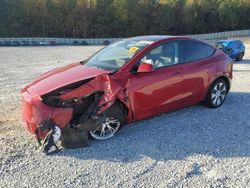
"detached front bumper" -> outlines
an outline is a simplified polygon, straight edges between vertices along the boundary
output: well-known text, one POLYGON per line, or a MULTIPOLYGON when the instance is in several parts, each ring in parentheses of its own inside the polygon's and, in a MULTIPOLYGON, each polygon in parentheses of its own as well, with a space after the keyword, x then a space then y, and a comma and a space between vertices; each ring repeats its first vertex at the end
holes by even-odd
MULTIPOLYGON (((32 95, 26 91, 25 90, 22 94, 22 104, 21 108, 22 114, 22 118, 24 125, 25 129, 33 135, 35 135, 36 128, 46 120, 50 120, 54 122, 57 126, 61 128, 65 128, 66 126, 70 121, 72 117, 73 113, 73 109, 71 108, 56 108, 50 107, 43 103, 41 97, 37 95, 32 95)), ((46 137, 44 136, 46 135, 41 135, 42 138, 46 137)))

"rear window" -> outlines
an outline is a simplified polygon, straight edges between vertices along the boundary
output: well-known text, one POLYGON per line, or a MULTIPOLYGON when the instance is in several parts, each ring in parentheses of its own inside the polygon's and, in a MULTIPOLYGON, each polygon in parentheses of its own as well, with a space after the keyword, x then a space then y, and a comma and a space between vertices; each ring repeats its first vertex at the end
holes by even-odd
POLYGON ((211 56, 215 51, 216 50, 212 47, 203 43, 194 41, 181 41, 180 44, 180 61, 183 63, 185 63, 201 59, 211 56))

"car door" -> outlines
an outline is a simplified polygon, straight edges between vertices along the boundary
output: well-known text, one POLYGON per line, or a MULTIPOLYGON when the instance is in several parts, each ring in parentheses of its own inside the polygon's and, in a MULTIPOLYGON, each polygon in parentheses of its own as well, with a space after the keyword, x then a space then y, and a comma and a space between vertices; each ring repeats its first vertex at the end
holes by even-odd
POLYGON ((233 48, 232 52, 232 56, 233 58, 237 58, 239 54, 239 45, 238 47, 237 42, 233 42, 232 45, 232 50, 233 48))
POLYGON ((229 51, 229 56, 233 59, 237 58, 239 52, 239 48, 238 50, 237 45, 235 41, 231 41, 228 45, 227 48, 229 51))
POLYGON ((182 70, 182 66, 179 62, 178 57, 179 55, 178 42, 169 42, 160 45, 152 50, 141 58, 141 59, 138 63, 142 62, 146 60, 152 60, 155 70, 156 71, 145 73, 138 73, 136 72, 131 74, 128 84, 129 93, 129 97, 133 111, 134 117, 136 120, 148 117, 174 109, 180 107, 179 101, 181 97, 181 88, 182 76, 181 78, 182 70))
POLYGON ((209 58, 215 53, 215 49, 207 44, 196 41, 191 41, 187 40, 180 42, 180 60, 183 65, 182 70, 183 81, 182 85, 183 99, 183 105, 188 105, 197 103, 199 101, 203 100, 206 93, 206 88, 209 81, 210 73, 214 71, 211 70, 216 68, 213 60, 209 58))

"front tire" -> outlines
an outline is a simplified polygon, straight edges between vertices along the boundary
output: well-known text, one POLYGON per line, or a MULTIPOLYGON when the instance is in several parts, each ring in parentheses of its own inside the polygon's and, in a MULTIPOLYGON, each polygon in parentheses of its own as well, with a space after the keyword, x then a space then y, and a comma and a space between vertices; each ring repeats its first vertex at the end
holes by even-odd
POLYGON ((218 79, 213 83, 208 92, 205 102, 205 106, 209 107, 210 108, 217 108, 221 106, 224 102, 228 93, 229 86, 228 85, 223 79, 218 79))
POLYGON ((124 114, 121 107, 119 103, 114 103, 107 111, 107 115, 104 122, 103 122, 94 130, 89 132, 92 138, 96 139, 97 140, 105 140, 113 137, 124 124, 125 123, 125 119, 124 114))

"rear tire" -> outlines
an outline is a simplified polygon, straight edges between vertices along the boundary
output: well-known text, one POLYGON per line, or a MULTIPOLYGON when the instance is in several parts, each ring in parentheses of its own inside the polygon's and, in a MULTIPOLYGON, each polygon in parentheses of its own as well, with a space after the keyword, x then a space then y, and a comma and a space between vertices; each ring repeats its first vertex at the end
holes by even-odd
POLYGON ((125 117, 121 107, 119 103, 115 103, 106 111, 107 115, 107 116, 105 120, 102 124, 99 125, 97 129, 89 132, 91 137, 97 140, 105 140, 113 137, 122 127, 125 123, 125 117))
POLYGON ((237 56, 236 61, 241 61, 243 59, 244 53, 240 53, 238 57, 237 56))
POLYGON ((211 86, 208 92, 207 96, 205 100, 205 106, 209 107, 210 108, 217 108, 221 106, 224 102, 228 93, 229 86, 228 85, 224 80, 220 78, 221 79, 217 79, 211 86))

